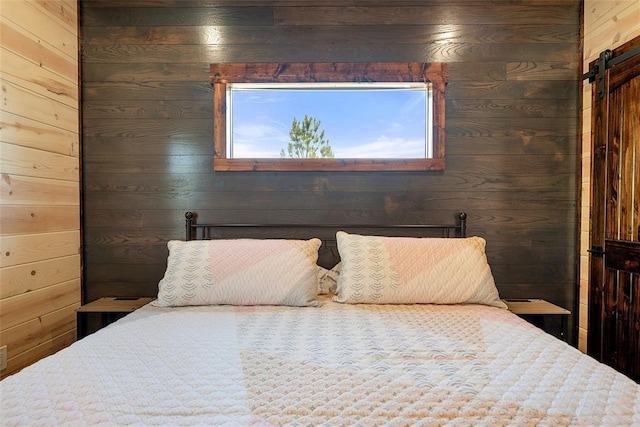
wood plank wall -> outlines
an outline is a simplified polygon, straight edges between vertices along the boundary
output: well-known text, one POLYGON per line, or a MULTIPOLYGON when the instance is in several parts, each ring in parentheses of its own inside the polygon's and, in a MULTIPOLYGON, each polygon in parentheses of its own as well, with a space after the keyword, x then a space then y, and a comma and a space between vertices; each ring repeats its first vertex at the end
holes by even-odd
POLYGON ((2 175, 0 198, 0 345, 8 347, 8 368, 0 373, 3 377, 74 342, 76 333, 75 308, 79 306, 81 289, 80 229, 79 99, 77 2, 72 0, 47 1, 2 1, 0 25, 1 41, 2 104, 0 112, 0 171, 2 175))
POLYGON ((578 216, 580 45, 581 2, 577 0, 470 1, 454 0, 345 1, 329 0, 248 1, 202 0, 196 2, 131 0, 112 1, 81 1, 82 37, 84 216, 86 301, 109 295, 154 295, 165 268, 167 240, 184 238, 182 217, 186 210, 198 211, 202 220, 344 223, 450 221, 460 209, 469 212, 469 233, 487 238, 488 256, 501 294, 505 297, 542 297, 573 310, 576 303, 578 216), (222 62, 334 62, 435 61, 450 63, 446 118, 447 170, 443 173, 413 172, 375 173, 215 172, 212 168, 213 145, 212 90, 208 82, 208 64, 222 62))
MULTIPOLYGON (((606 49, 613 49, 636 37, 640 36, 640 2, 636 0, 623 0, 614 2, 610 0, 584 0, 584 35, 583 72, 587 72, 589 68, 589 63, 598 58, 599 54, 606 49)), ((581 215, 580 248, 580 307, 579 330, 579 348, 586 353, 586 343, 588 328, 587 316, 588 312, 588 287, 589 259, 587 250, 590 246, 589 241, 590 220, 591 146, 591 84, 585 79, 582 89, 583 96, 582 113, 582 192, 581 215)))

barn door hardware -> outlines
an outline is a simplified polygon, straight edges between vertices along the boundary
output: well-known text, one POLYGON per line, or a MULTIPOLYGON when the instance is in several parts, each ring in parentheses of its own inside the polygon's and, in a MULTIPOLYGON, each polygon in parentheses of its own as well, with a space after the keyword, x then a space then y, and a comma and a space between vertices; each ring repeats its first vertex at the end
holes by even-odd
POLYGON ((605 253, 603 247, 601 246, 592 246, 591 249, 586 250, 594 256, 599 257, 603 257, 605 253))
POLYGON ((598 60, 591 62, 589 71, 583 75, 583 79, 589 79, 590 84, 597 80, 597 89, 598 99, 602 99, 604 95, 604 75, 606 70, 636 55, 640 54, 640 45, 613 58, 613 50, 606 50, 600 53, 598 60))

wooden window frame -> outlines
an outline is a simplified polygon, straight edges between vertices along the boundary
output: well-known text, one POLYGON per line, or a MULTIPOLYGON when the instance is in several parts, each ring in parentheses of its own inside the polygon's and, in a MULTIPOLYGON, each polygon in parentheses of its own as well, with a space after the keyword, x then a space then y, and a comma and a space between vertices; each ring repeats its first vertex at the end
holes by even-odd
POLYGON ((210 64, 210 81, 213 87, 214 127, 214 170, 219 171, 443 171, 445 167, 445 88, 448 81, 448 63, 432 63, 404 62, 402 63, 226 63, 210 64), (227 158, 226 147, 227 132, 226 103, 227 83, 304 83, 307 82, 430 82, 432 86, 433 112, 433 158, 400 159, 396 158, 300 158, 259 158, 251 159, 227 158))

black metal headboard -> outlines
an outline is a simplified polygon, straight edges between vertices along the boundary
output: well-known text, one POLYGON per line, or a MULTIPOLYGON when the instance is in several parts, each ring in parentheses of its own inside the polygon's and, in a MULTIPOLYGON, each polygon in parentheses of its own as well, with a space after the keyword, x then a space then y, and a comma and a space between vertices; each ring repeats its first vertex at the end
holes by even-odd
POLYGON ((306 225, 302 224, 265 224, 243 223, 197 223, 197 214, 193 212, 186 212, 186 240, 206 240, 222 238, 307 238, 317 237, 323 240, 319 255, 318 264, 330 268, 339 261, 335 233, 340 230, 355 233, 375 235, 425 237, 444 237, 449 238, 466 237, 466 228, 467 214, 463 212, 458 213, 456 224, 378 224, 374 225, 358 224, 337 225, 321 224, 306 225))

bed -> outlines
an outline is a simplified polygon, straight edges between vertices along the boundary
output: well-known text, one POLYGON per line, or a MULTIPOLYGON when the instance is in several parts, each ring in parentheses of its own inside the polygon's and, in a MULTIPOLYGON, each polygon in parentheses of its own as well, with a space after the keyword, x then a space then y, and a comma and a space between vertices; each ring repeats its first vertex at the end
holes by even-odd
POLYGON ((416 226, 338 227, 334 239, 298 238, 267 239, 260 233, 279 233, 291 227, 238 224, 197 224, 195 214, 186 213, 186 239, 168 242, 167 267, 154 302, 0 382, 2 425, 228 425, 282 426, 351 425, 374 426, 441 425, 472 426, 485 425, 640 425, 640 385, 510 313, 500 299, 486 259, 484 239, 466 235, 466 216, 461 213, 456 224, 416 226), (252 233, 260 238, 219 238, 222 233, 252 233))

